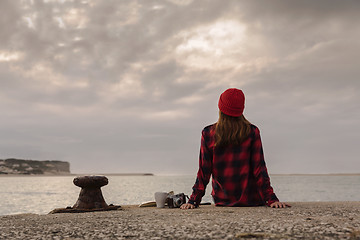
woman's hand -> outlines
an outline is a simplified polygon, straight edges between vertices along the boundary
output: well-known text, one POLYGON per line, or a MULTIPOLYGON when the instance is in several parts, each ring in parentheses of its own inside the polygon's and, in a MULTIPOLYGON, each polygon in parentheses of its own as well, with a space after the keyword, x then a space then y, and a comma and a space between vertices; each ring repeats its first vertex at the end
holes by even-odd
POLYGON ((181 204, 180 209, 186 210, 187 209, 193 209, 196 207, 194 205, 189 203, 186 203, 182 205, 181 204))
POLYGON ((271 208, 282 208, 291 207, 291 205, 277 201, 271 204, 270 205, 271 208))

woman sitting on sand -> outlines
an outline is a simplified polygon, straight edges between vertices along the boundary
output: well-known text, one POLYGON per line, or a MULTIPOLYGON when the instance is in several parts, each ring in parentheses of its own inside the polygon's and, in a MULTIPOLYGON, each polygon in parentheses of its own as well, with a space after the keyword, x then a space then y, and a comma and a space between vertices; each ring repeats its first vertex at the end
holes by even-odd
POLYGON ((246 120, 243 114, 245 98, 243 93, 240 89, 230 88, 221 94, 218 105, 220 111, 218 120, 215 124, 205 127, 202 132, 201 145, 199 161, 199 168, 195 184, 193 187, 193 192, 188 202, 182 205, 180 209, 191 209, 198 207, 204 194, 211 175, 212 175, 212 195, 216 206, 257 206, 266 205, 275 208, 283 208, 290 205, 279 202, 270 184, 270 180, 265 163, 259 129, 246 120))

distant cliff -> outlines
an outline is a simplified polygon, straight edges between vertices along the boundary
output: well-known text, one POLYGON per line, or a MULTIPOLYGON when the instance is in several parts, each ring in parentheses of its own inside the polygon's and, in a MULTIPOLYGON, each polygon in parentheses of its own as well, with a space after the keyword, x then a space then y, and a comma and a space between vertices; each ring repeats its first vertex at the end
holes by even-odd
POLYGON ((70 174, 70 163, 62 161, 49 161, 51 160, 44 161, 30 160, 16 159, 12 158, 10 159, 6 159, 4 160, 0 159, 0 174, 13 174, 36 175, 40 174, 53 175, 70 174))

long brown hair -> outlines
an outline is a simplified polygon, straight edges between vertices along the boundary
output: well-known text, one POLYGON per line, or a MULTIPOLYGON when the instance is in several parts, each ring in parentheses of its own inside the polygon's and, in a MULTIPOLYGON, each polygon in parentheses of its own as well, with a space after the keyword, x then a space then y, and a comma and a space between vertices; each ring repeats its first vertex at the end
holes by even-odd
POLYGON ((249 136, 251 128, 251 123, 242 115, 238 117, 233 117, 225 114, 219 111, 219 118, 216 124, 215 133, 215 146, 236 145, 240 144, 249 136))

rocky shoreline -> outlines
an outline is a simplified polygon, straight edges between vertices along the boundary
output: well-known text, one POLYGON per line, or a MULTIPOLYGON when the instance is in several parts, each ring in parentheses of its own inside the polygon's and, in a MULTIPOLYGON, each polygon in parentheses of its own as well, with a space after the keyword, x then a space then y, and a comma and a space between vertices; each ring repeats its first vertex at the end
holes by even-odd
POLYGON ((192 210, 146 208, 139 208, 135 206, 123 206, 121 210, 105 212, 97 212, 70 214, 51 214, 45 215, 27 214, 0 216, 0 239, 360 239, 360 202, 296 202, 291 204, 293 208, 281 209, 273 209, 266 207, 227 208, 223 207, 205 206, 192 210))
POLYGON ((0 175, 66 175, 70 174, 70 164, 69 162, 54 160, 46 160, 42 161, 36 160, 29 160, 10 158, 8 159, 0 159, 0 175))

